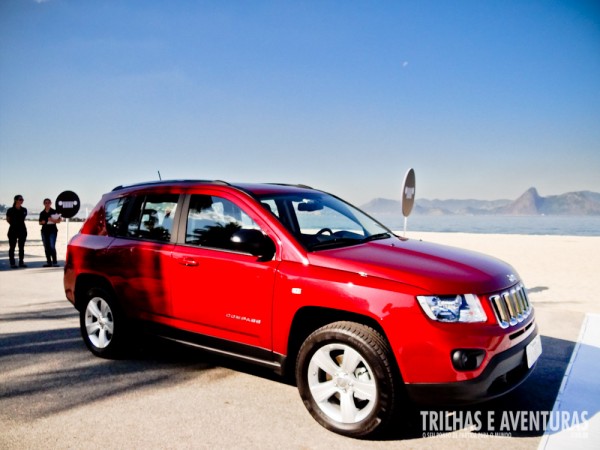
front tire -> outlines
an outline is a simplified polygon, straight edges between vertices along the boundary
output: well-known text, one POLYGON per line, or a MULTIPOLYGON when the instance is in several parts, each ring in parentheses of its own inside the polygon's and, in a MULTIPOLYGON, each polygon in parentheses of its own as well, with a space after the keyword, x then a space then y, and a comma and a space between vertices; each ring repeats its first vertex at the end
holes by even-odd
POLYGON ((105 358, 116 358, 122 355, 125 347, 125 321, 113 297, 102 289, 95 288, 88 291, 84 307, 80 312, 80 328, 82 337, 87 347, 94 355, 105 358))
POLYGON ((339 434, 357 438, 364 438, 382 432, 388 424, 394 413, 398 380, 394 375, 391 353, 386 340, 375 330, 364 325, 352 322, 337 322, 325 326, 312 333, 303 344, 299 352, 296 368, 296 378, 300 394, 306 407, 313 417, 324 427, 339 434))

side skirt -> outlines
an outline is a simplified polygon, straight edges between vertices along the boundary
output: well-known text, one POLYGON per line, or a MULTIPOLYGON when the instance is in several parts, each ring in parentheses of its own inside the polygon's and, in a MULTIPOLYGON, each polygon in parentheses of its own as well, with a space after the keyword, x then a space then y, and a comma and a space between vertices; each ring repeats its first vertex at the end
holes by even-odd
POLYGON ((143 322, 140 324, 142 329, 158 337, 213 353, 254 364, 271 369, 279 375, 283 375, 286 357, 265 349, 238 343, 174 328, 164 325, 151 322, 143 322))

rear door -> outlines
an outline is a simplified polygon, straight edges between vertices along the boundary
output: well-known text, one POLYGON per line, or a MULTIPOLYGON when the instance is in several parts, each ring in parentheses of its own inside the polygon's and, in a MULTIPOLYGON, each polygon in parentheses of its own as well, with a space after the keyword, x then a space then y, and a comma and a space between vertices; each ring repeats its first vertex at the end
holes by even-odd
POLYGON ((238 199, 219 191, 191 194, 187 200, 180 223, 182 230, 179 235, 180 243, 174 247, 169 276, 173 313, 176 318, 182 321, 182 327, 191 331, 242 344, 271 349, 271 322, 274 278, 278 263, 275 258, 269 261, 261 261, 258 257, 232 250, 230 242, 231 234, 240 229, 261 229, 260 218, 238 199))
POLYGON ((179 201, 179 194, 163 193, 149 193, 130 196, 127 200, 128 206, 120 215, 120 221, 114 224, 115 238, 106 252, 107 263, 105 265, 111 274, 111 281, 117 292, 123 306, 129 314, 136 317, 152 319, 156 316, 168 316, 172 313, 169 301, 169 294, 164 275, 170 259, 173 248, 173 222, 170 218, 175 214, 179 201))

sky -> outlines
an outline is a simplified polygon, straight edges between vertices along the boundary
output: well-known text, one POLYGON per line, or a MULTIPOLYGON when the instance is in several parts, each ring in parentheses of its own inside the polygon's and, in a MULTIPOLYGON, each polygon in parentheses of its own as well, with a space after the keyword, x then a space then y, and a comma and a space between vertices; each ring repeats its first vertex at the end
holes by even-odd
POLYGON ((410 167, 416 172, 416 199, 515 199, 532 186, 543 196, 582 190, 600 191, 600 1, 567 0, 261 1, 203 1, 1 0, 0 5, 0 204, 11 205, 15 194, 24 195, 26 207, 39 211, 44 197, 56 198, 64 189, 76 192, 83 203, 95 204, 102 194, 119 185, 159 179, 216 179, 239 182, 302 183, 337 194, 357 206, 377 197, 400 200, 404 175, 410 167))

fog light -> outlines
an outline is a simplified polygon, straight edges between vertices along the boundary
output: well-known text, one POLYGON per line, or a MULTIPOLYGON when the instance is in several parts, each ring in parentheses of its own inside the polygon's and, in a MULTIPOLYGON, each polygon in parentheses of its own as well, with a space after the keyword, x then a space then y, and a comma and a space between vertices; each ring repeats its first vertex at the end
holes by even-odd
POLYGON ((470 371, 475 370, 480 367, 482 363, 485 356, 485 350, 477 349, 461 349, 453 351, 451 356, 453 365, 456 370, 463 371, 470 371))

